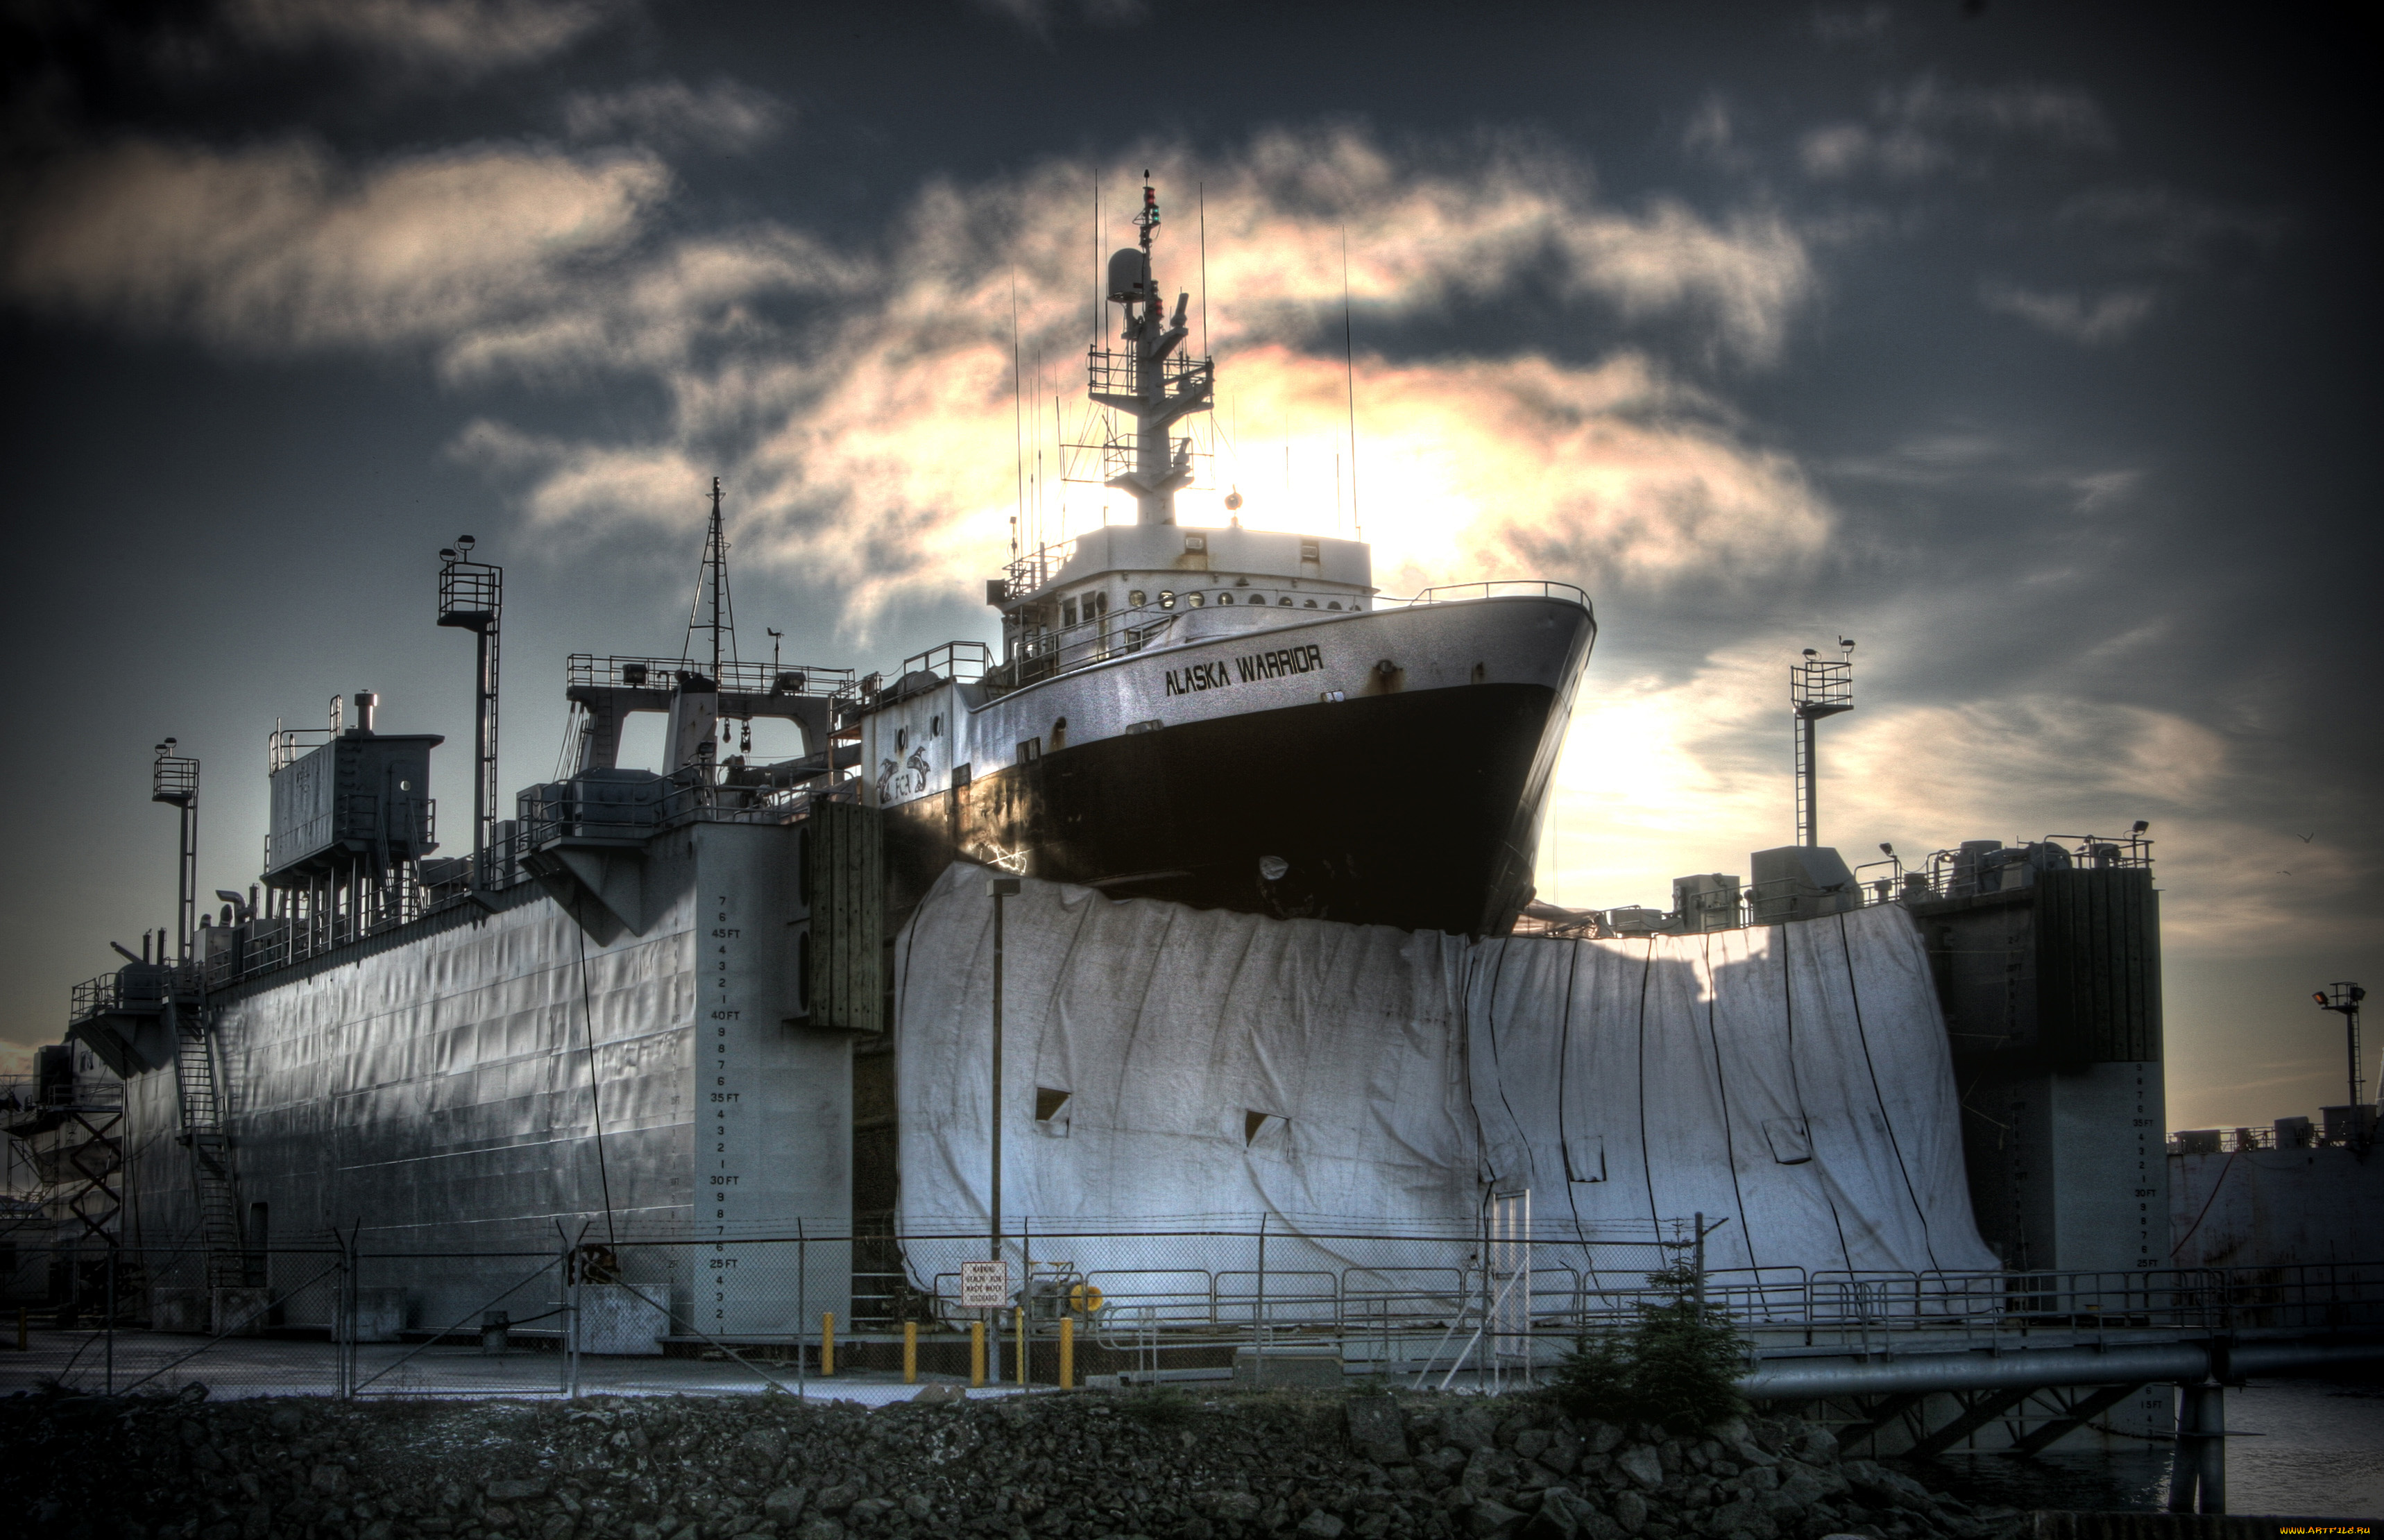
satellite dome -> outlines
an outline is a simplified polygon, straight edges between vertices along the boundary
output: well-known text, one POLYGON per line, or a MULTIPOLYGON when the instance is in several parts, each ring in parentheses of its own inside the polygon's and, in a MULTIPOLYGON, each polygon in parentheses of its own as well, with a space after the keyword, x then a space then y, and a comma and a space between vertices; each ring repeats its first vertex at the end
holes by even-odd
POLYGON ((1135 248, 1124 248, 1114 252, 1109 263, 1108 277, 1109 299, 1114 303, 1137 303, 1151 300, 1151 286, 1149 281, 1145 254, 1135 248))

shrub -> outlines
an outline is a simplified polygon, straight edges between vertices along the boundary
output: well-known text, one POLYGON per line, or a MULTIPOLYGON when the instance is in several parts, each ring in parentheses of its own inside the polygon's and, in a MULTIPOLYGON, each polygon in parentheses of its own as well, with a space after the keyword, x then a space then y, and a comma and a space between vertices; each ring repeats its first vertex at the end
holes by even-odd
POLYGON ((1677 1434, 1703 1433, 1745 1410, 1745 1401, 1735 1384, 1744 1363, 1740 1335, 1724 1313, 1699 1302, 1695 1271, 1684 1265, 1649 1275, 1649 1285, 1672 1292, 1670 1301, 1639 1304, 1637 1323, 1625 1330, 1583 1337, 1559 1365, 1554 1381, 1558 1399, 1574 1415, 1620 1423, 1657 1423, 1677 1434))

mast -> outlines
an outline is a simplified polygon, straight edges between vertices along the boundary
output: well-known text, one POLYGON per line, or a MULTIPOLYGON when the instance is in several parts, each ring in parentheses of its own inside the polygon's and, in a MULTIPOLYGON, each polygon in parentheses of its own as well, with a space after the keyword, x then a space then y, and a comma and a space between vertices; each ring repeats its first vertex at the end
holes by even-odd
POLYGON ((1124 306, 1123 350, 1090 349, 1088 363, 1091 400, 1133 417, 1131 432, 1105 447, 1105 484, 1133 493, 1139 525, 1173 525, 1175 491, 1192 480, 1190 438, 1172 435, 1173 425, 1190 414, 1211 409, 1214 387, 1212 360, 1178 353, 1187 334, 1188 292, 1180 292, 1169 315, 1156 283, 1152 262, 1153 236, 1161 220, 1154 186, 1144 183, 1142 211, 1136 216, 1137 246, 1114 252, 1108 267, 1109 302, 1124 306))
POLYGON ((720 682, 725 651, 729 661, 735 661, 733 599, 726 578, 725 536, 721 508, 722 493, 719 478, 713 478, 707 536, 697 590, 692 598, 681 664, 693 663, 692 638, 699 628, 710 632, 710 679, 720 682), (709 620, 697 618, 708 608, 709 620))
POLYGON ((707 553, 711 581, 711 639, 712 642, 711 677, 717 682, 721 677, 721 591, 725 562, 721 511, 721 490, 719 478, 713 478, 707 553))

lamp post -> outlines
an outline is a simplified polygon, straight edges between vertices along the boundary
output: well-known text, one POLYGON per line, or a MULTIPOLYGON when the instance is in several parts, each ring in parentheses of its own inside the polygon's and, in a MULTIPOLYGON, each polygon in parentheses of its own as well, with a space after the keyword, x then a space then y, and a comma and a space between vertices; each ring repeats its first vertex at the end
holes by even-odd
POLYGON ((2319 1008, 2343 1015, 2347 1039, 2349 1100, 2347 1138, 2354 1147, 2364 1147, 2370 1141, 2371 1120, 2365 1114, 2362 1104, 2363 1085, 2359 1024, 2360 1009, 2365 991, 2359 984, 2346 981, 2330 984, 2326 989, 2315 992, 2314 998, 2319 1008))
POLYGON ((990 1065, 991 1080, 990 1109, 989 1259, 998 1261, 1001 1261, 1002 1005, 1003 995, 1004 899, 1020 894, 1021 883, 1017 876, 987 876, 985 888, 993 904, 993 951, 990 1065))
POLYGON ((470 630, 476 637, 474 806, 474 841, 468 887, 484 892, 497 886, 499 858, 494 851, 499 801, 497 789, 498 700, 502 568, 470 559, 476 541, 469 535, 459 537, 453 546, 441 549, 438 626, 470 630))
POLYGON ((187 964, 192 961, 195 888, 196 808, 199 788, 200 761, 177 753, 178 739, 168 737, 156 745, 153 774, 153 801, 176 806, 180 813, 178 850, 177 963, 187 964))

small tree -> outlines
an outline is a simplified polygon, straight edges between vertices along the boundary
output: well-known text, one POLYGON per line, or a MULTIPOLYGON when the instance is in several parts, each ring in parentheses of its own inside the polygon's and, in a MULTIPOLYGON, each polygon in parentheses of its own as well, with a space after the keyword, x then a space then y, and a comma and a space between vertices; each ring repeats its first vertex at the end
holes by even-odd
POLYGON ((1735 1383, 1744 1363, 1741 1335, 1724 1312, 1704 1304, 1697 1269, 1684 1262, 1648 1275, 1649 1285, 1670 1292, 1669 1301, 1637 1305, 1638 1322, 1629 1329, 1583 1336, 1557 1370, 1555 1393, 1571 1414, 1622 1423, 1655 1423, 1679 1434, 1702 1433, 1744 1411, 1745 1402, 1735 1383))

